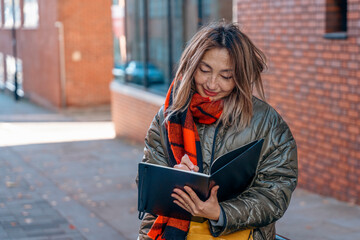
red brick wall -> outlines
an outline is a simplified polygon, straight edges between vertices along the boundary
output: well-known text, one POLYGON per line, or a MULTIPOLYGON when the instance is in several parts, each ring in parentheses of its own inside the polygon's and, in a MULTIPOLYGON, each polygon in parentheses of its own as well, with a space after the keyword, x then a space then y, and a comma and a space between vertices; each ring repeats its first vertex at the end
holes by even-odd
MULTIPOLYGON (((40 21, 38 29, 25 29, 21 28, 17 30, 17 44, 18 56, 23 62, 24 91, 27 97, 40 104, 52 108, 61 108, 60 64, 59 55, 59 31, 54 22, 59 21, 64 24, 66 73, 66 106, 80 106, 106 104, 110 103, 110 96, 109 85, 112 79, 113 53, 113 46, 111 18, 111 0, 102 1, 94 0, 87 1, 75 0, 39 0, 39 9, 40 21), (74 53, 80 53, 81 58, 74 58, 74 53)), ((12 55, 12 40, 11 30, 0 28, 0 53, 12 55)))
POLYGON ((143 143, 148 129, 155 115, 158 111, 161 105, 152 104, 145 100, 141 100, 137 98, 112 90, 111 93, 111 104, 112 120, 115 126, 116 136, 121 137, 129 138, 134 140, 140 143, 143 143))
MULTIPOLYGON (((17 56, 22 60, 23 68, 23 86, 25 94, 32 100, 42 105, 49 106, 59 106, 60 104, 59 66, 58 43, 58 31, 54 25, 57 17, 56 10, 56 0, 39 0, 39 10, 40 14, 39 25, 38 29, 28 29, 20 28, 16 30, 17 48, 17 56)), ((0 31, 0 52, 13 56, 12 41, 12 30, 1 28, 0 31)))
POLYGON ((112 0, 101 1, 97 0, 84 1, 80 0, 58 0, 59 7, 58 10, 59 19, 64 25, 65 35, 66 81, 67 105, 72 106, 94 105, 110 103, 110 96, 109 85, 112 79, 113 55, 113 41, 111 19, 111 10, 112 0))
POLYGON ((238 1, 238 20, 242 28, 267 55, 269 62, 269 71, 264 75, 265 89, 269 103, 279 111, 290 126, 298 144, 299 170, 299 186, 315 192, 342 200, 360 204, 360 123, 359 119, 360 111, 360 0, 348 0, 348 40, 331 40, 322 38, 326 30, 326 0, 318 1, 285 1, 249 0, 247 1, 238 1))

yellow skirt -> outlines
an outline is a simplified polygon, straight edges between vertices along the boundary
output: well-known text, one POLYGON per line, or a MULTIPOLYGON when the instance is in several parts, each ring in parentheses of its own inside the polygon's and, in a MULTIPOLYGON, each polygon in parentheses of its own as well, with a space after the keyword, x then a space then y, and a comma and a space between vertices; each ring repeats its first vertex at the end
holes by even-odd
POLYGON ((209 228, 209 224, 208 221, 201 223, 191 221, 189 231, 187 236, 187 240, 253 240, 252 234, 252 230, 250 229, 239 231, 226 235, 218 237, 213 237, 210 232, 209 228))

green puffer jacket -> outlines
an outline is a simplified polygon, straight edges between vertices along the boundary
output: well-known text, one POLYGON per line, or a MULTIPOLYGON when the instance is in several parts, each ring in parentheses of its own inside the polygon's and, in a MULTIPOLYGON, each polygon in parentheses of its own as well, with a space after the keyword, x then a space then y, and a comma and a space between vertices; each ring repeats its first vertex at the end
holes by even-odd
MULTIPOLYGON (((266 239, 275 239, 275 221, 282 217, 289 204, 292 193, 296 187, 298 170, 297 165, 297 150, 295 141, 287 125, 277 112, 265 102, 253 97, 253 117, 249 126, 236 134, 233 126, 221 127, 216 135, 214 142, 215 129, 215 125, 197 124, 202 149, 204 173, 208 173, 213 146, 215 141, 214 155, 214 159, 234 149, 258 139, 264 138, 264 142, 261 155, 257 169, 257 173, 250 187, 237 197, 220 203, 225 213, 225 227, 216 227, 210 226, 212 233, 216 236, 228 234, 240 230, 248 228, 254 229, 254 240, 266 239)), ((153 120, 146 136, 143 161, 163 165, 169 165, 168 161, 165 138, 165 130, 163 122, 163 106, 153 120)), ((139 239, 149 239, 146 235, 155 220, 154 216, 146 214, 141 224, 139 234, 139 239)))

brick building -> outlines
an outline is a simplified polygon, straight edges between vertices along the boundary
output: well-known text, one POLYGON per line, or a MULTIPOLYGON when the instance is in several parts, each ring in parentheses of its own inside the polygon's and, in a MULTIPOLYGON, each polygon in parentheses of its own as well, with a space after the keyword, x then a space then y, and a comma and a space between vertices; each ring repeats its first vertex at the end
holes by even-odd
POLYGON ((237 8, 240 13, 237 20, 243 25, 244 29, 268 56, 270 69, 265 75, 265 89, 269 102, 279 111, 289 124, 299 147, 299 185, 312 191, 337 198, 341 200, 360 203, 360 188, 359 184, 360 174, 360 123, 359 118, 360 104, 360 0, 338 1, 334 0, 312 1, 273 1, 238 1, 237 8))
POLYGON ((0 0, 0 87, 14 90, 15 61, 17 65, 19 88, 19 94, 23 94, 31 100, 41 105, 53 108, 72 106, 84 106, 106 104, 110 103, 110 96, 109 85, 112 79, 113 53, 113 38, 111 26, 111 1, 102 1, 92 0, 84 2, 80 0, 14 0, 14 9, 11 0, 0 0), (16 50, 12 45, 14 38, 16 42, 16 50))
MULTIPOLYGON (((288 0, 269 1, 265 0, 236 0, 227 2, 223 1, 184 1, 177 6, 166 5, 166 1, 151 1, 152 6, 143 6, 140 1, 134 1, 124 9, 128 25, 135 20, 140 28, 138 33, 126 31, 128 60, 148 61, 164 72, 164 85, 168 87, 171 77, 171 71, 158 64, 159 56, 163 54, 163 61, 172 64, 177 61, 183 45, 196 30, 186 26, 194 26, 186 16, 191 15, 205 23, 210 19, 219 19, 219 16, 230 18, 239 23, 241 27, 268 56, 269 69, 264 75, 265 91, 268 102, 278 110, 290 126, 298 144, 299 162, 299 186, 306 189, 342 200, 360 204, 360 123, 359 119, 360 105, 360 0, 341 1, 335 0, 300 1, 288 0), (140 8, 156 10, 158 15, 151 13, 138 16, 133 15, 134 9, 140 8), (154 18, 162 24, 163 34, 150 32, 154 18), (170 54, 157 50, 156 40, 160 46, 170 48, 170 54), (135 33, 139 42, 130 41, 135 33), (179 24, 174 28, 168 28, 166 24, 179 24), (229 10, 226 5, 232 5, 229 10)), ((113 118, 118 136, 124 136, 143 141, 147 129, 154 115, 164 100, 164 91, 155 91, 160 89, 150 76, 144 80, 132 85, 132 79, 123 78, 122 73, 127 70, 126 66, 120 66, 116 73, 117 79, 111 84, 113 118)))

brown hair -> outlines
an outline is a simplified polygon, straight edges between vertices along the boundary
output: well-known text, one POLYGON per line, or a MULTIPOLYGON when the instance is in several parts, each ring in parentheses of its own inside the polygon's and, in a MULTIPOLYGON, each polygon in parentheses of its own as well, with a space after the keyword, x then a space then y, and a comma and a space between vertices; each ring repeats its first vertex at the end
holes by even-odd
POLYGON ((227 49, 229 55, 233 66, 233 78, 235 82, 235 87, 232 93, 224 99, 224 106, 223 113, 219 120, 225 125, 235 125, 238 131, 247 126, 250 122, 253 113, 252 98, 254 85, 260 98, 265 101, 263 85, 261 77, 261 73, 266 67, 266 58, 262 51, 258 49, 246 35, 233 23, 228 23, 221 22, 211 24, 203 27, 195 34, 186 47, 181 57, 178 69, 175 76, 173 99, 173 104, 168 110, 168 115, 166 121, 175 111, 183 111, 189 107, 190 99, 195 90, 194 75, 205 52, 211 49, 218 48, 223 48, 227 49))

